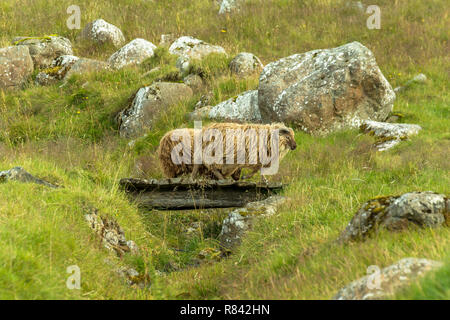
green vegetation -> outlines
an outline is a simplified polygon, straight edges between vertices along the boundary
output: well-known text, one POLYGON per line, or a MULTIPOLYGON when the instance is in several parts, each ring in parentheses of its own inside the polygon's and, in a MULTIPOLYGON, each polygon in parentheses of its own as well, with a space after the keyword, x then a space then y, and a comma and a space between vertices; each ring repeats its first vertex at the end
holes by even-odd
MULTIPOLYGON (((225 48, 230 57, 215 56, 193 63, 192 70, 206 79, 205 89, 187 102, 167 109, 156 122, 155 127, 131 146, 117 134, 116 114, 129 104, 129 98, 141 87, 161 78, 179 81, 174 57, 161 47, 156 54, 138 67, 74 76, 65 84, 40 87, 31 83, 21 92, 0 92, 0 171, 20 165, 33 174, 65 188, 52 190, 38 185, 9 182, 0 185, 0 299, 211 299, 216 298, 329 299, 344 285, 364 275, 369 264, 384 267, 408 256, 446 261, 445 267, 398 296, 409 299, 449 299, 449 261, 450 230, 446 228, 413 230, 405 233, 381 232, 364 242, 343 246, 334 241, 363 202, 378 196, 425 190, 449 194, 450 108, 448 39, 448 6, 446 1, 377 1, 382 11, 381 30, 366 29, 366 15, 345 5, 346 1, 270 0, 261 5, 259 0, 246 1, 241 11, 232 15, 217 16, 218 8, 209 0, 183 1, 78 0, 84 24, 100 17, 120 27, 129 41, 139 36, 158 45, 160 34, 190 35, 225 48), (375 138, 349 130, 318 138, 296 131, 297 150, 286 155, 278 174, 270 179, 290 184, 283 194, 290 198, 277 215, 257 222, 234 254, 217 262, 214 253, 201 258, 200 251, 218 249, 217 237, 227 210, 180 212, 140 211, 117 186, 121 177, 162 177, 155 152, 162 134, 173 128, 194 126, 186 117, 202 94, 212 91, 214 104, 257 87, 258 76, 237 80, 227 70, 229 58, 242 51, 253 52, 266 64, 281 57, 314 49, 337 46, 357 40, 372 50, 383 73, 395 88, 419 73, 425 73, 429 80, 424 84, 414 84, 396 96, 394 111, 403 115, 401 122, 419 124, 423 129, 420 134, 383 153, 377 153, 371 147, 375 138), (97 207, 101 214, 115 218, 124 230, 127 238, 135 241, 141 249, 139 256, 126 255, 121 259, 104 249, 84 219, 86 207, 97 207), (149 275, 152 283, 150 290, 130 287, 113 270, 119 265, 127 265, 149 275), (76 264, 81 268, 82 290, 68 290, 66 267, 76 264), (190 234, 185 231, 199 220, 202 226, 190 234)), ((96 49, 77 42, 78 31, 66 28, 68 0, 5 0, 0 3, 0 47, 8 46, 15 36, 62 35, 73 41, 75 55, 105 60, 112 54, 113 48, 96 49)))

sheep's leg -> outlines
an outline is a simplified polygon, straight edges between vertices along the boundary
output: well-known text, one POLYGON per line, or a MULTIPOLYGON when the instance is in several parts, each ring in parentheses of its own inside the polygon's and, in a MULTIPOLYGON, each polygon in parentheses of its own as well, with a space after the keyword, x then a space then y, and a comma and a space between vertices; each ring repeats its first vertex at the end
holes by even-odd
POLYGON ((267 186, 269 183, 265 176, 263 175, 261 175, 261 179, 267 186))
POLYGON ((224 178, 222 174, 220 173, 218 169, 215 168, 212 170, 214 174, 218 180, 224 180, 224 178))
POLYGON ((195 164, 194 163, 193 168, 191 175, 191 177, 194 181, 197 176, 199 171, 200 166, 199 164, 195 164))

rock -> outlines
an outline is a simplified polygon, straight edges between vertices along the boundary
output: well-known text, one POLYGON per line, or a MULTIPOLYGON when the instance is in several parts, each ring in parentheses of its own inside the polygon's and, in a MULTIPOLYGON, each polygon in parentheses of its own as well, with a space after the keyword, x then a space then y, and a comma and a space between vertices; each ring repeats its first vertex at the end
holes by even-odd
POLYGON ((138 38, 133 40, 113 54, 111 56, 108 60, 112 68, 117 69, 123 68, 124 66, 135 65, 142 63, 146 59, 154 55, 154 50, 157 47, 152 43, 146 40, 138 38))
POLYGON ((69 55, 64 55, 54 59, 50 67, 42 71, 37 75, 35 80, 36 84, 41 85, 51 85, 64 78, 75 62, 79 60, 79 58, 75 56, 69 55))
POLYGON ((128 285, 133 287, 137 287, 143 289, 150 286, 150 277, 147 275, 142 275, 137 271, 133 268, 127 267, 121 267, 116 270, 116 271, 121 277, 125 278, 128 285))
POLYGON ((27 46, 34 64, 34 69, 41 69, 50 67, 54 59, 60 56, 65 55, 73 55, 72 45, 69 39, 63 37, 55 36, 46 36, 44 37, 17 37, 12 41, 16 45, 22 46, 27 46))
POLYGON ((131 252, 135 254, 139 252, 139 249, 136 244, 132 241, 126 239, 123 230, 115 220, 107 217, 103 217, 98 214, 98 210, 94 208, 90 208, 86 214, 85 213, 85 218, 91 228, 101 239, 103 245, 107 250, 113 251, 117 253, 117 255, 121 256, 125 253, 131 252))
POLYGON ((150 86, 139 89, 135 95, 130 106, 123 110, 118 117, 120 125, 119 124, 119 129, 121 137, 132 138, 142 135, 145 131, 151 127, 153 119, 168 107, 182 100, 186 100, 192 97, 193 93, 191 89, 187 85, 179 83, 157 82, 150 86))
POLYGON ((159 46, 162 47, 170 47, 171 44, 177 39, 175 35, 171 34, 164 34, 162 35, 161 36, 159 46))
POLYGON ((12 46, 0 49, 0 89, 20 89, 26 82, 33 72, 33 62, 27 46, 12 46))
POLYGON ((228 251, 240 244, 243 236, 252 226, 255 218, 267 217, 273 215, 277 212, 278 207, 286 201, 286 198, 281 196, 272 196, 262 201, 252 202, 247 204, 245 207, 236 209, 229 213, 228 217, 223 222, 221 233, 219 235, 219 239, 221 246, 224 250, 228 251))
POLYGON ((356 280, 340 290, 333 298, 335 300, 371 300, 386 299, 392 296, 400 290, 406 288, 429 272, 444 265, 440 262, 425 259, 409 258, 405 258, 392 265, 380 270, 379 274, 372 274, 356 280))
POLYGON ((404 90, 408 88, 410 86, 415 83, 426 83, 427 79, 426 75, 421 73, 411 79, 406 82, 403 86, 397 87, 393 90, 396 92, 399 92, 404 90))
POLYGON ((111 44, 117 48, 121 46, 125 42, 125 38, 121 30, 117 27, 109 23, 102 19, 98 19, 94 21, 87 24, 81 33, 81 39, 93 42, 93 43, 101 45, 106 44, 111 44))
POLYGON ((395 196, 379 197, 366 202, 356 214, 341 235, 339 241, 344 242, 362 240, 366 238, 381 228, 393 231, 400 231, 412 227, 437 227, 450 222, 450 203, 448 198, 444 195, 429 191, 425 192, 413 192, 404 194, 400 196, 395 196))
POLYGON ((184 84, 185 84, 190 87, 193 91, 194 92, 198 92, 202 90, 204 86, 204 83, 202 79, 199 75, 194 74, 190 74, 183 79, 184 84))
POLYGON ((44 180, 35 177, 29 173, 24 169, 21 167, 15 167, 11 169, 6 171, 0 171, 0 183, 2 182, 13 181, 17 181, 27 183, 33 183, 43 185, 52 188, 58 188, 58 186, 52 184, 44 180))
POLYGON ((225 49, 219 46, 212 45, 201 40, 188 36, 183 36, 174 41, 169 48, 169 53, 180 56, 177 62, 177 68, 182 72, 187 72, 189 65, 189 61, 192 59, 201 59, 208 55, 212 53, 224 54, 226 55, 225 49))
POLYGON ((238 9, 237 6, 237 0, 222 0, 219 11, 219 14, 223 14, 232 12, 233 11, 238 9))
POLYGON ((243 122, 261 122, 261 116, 259 111, 258 102, 258 90, 251 90, 253 91, 248 91, 236 97, 223 102, 211 108, 209 114, 209 118, 216 120, 236 121, 243 122))
POLYGON ((66 73, 63 79, 67 79, 71 77, 72 75, 77 74, 89 73, 99 71, 108 70, 109 68, 109 64, 103 61, 101 61, 85 58, 79 58, 72 64, 70 68, 66 73))
POLYGON ((230 71, 234 74, 240 77, 245 77, 250 75, 261 71, 264 67, 262 63, 259 58, 254 55, 250 53, 242 52, 237 55, 232 60, 229 65, 230 71))
POLYGON ((389 149, 406 139, 413 135, 417 135, 422 128, 418 125, 412 124, 408 124, 392 123, 371 121, 367 120, 369 121, 364 121, 360 128, 361 131, 376 136, 379 140, 374 144, 378 151, 384 151, 389 149))
POLYGON ((210 106, 204 106, 206 107, 201 107, 196 109, 192 112, 188 114, 188 119, 192 121, 197 120, 209 119, 209 114, 211 110, 214 107, 210 106))
POLYGON ((381 72, 371 51, 357 41, 336 48, 315 50, 301 54, 296 54, 266 65, 260 77, 259 92, 259 105, 262 118, 264 122, 286 122, 312 134, 324 134, 348 127, 358 127, 363 120, 384 121, 392 110, 395 94, 390 85, 381 72))

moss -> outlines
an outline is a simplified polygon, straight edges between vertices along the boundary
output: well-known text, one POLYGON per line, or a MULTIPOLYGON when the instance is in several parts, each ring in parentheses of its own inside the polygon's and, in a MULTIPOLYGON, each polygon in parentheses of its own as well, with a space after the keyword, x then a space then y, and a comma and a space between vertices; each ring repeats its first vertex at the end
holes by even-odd
POLYGON ((50 41, 52 37, 56 37, 58 35, 54 34, 51 34, 53 35, 49 35, 37 37, 25 37, 21 39, 14 42, 14 45, 18 45, 23 42, 29 40, 35 40, 33 39, 39 40, 43 40, 50 41))
POLYGON ((55 67, 51 67, 43 70, 41 71, 47 74, 47 75, 54 76, 58 75, 58 73, 62 68, 62 66, 57 66, 55 67))

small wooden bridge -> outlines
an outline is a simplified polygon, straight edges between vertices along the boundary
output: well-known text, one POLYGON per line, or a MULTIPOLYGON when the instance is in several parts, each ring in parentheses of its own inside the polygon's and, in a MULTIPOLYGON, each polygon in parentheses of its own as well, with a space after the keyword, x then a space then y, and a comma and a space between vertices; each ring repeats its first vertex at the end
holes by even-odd
POLYGON ((140 207, 168 210, 190 209, 213 208, 241 207, 250 202, 263 200, 272 195, 282 190, 283 186, 281 183, 258 183, 246 181, 222 180, 194 180, 188 178, 160 179, 162 180, 151 179, 147 180, 145 179, 125 178, 120 180, 120 185, 140 207))

